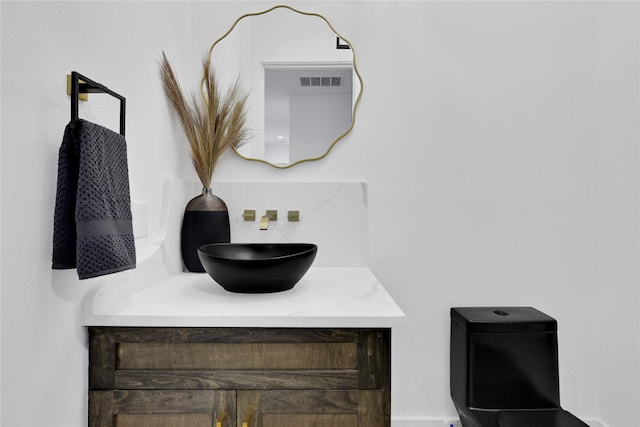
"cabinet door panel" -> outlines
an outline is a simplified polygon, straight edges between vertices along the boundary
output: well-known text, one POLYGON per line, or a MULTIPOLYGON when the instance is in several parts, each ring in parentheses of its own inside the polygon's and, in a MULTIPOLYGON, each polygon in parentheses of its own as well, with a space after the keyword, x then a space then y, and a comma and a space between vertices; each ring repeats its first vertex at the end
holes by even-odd
POLYGON ((263 427, 359 427, 359 423, 358 416, 354 414, 265 414, 260 417, 260 426, 263 427))
POLYGON ((373 390, 361 391, 313 390, 299 391, 277 390, 268 390, 264 391, 237 391, 237 425, 245 427, 286 427, 290 426, 303 427, 349 427, 353 426, 366 427, 388 427, 390 423, 390 415, 388 401, 386 392, 373 390), (251 414, 251 422, 243 422, 248 419, 251 414))
POLYGON ((221 401, 221 393, 207 390, 201 391, 187 391, 177 390, 157 391, 153 390, 145 391, 132 390, 132 391, 115 390, 113 393, 114 397, 114 403, 113 405, 115 414, 124 413, 130 414, 135 413, 143 414, 156 413, 183 413, 187 412, 212 414, 216 408, 216 401, 221 401))
MULTIPOLYGON (((281 426, 298 425, 294 422, 305 423, 301 426, 325 426, 330 419, 329 414, 334 418, 343 420, 358 419, 359 413, 359 391, 311 390, 300 390, 296 391, 282 390, 268 390, 264 391, 237 391, 238 426, 247 427, 276 427, 275 421, 287 422, 281 426), (243 422, 248 418, 248 414, 252 415, 252 423, 243 422)), ((332 424, 335 426, 343 424, 332 424)))

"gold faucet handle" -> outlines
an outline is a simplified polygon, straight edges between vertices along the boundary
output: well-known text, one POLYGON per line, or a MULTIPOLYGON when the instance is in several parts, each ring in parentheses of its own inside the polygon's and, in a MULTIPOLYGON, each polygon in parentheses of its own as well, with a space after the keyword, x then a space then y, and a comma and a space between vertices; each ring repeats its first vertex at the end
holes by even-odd
POLYGON ((278 216, 277 210, 266 210, 266 212, 265 216, 269 217, 269 220, 276 221, 278 216))
POLYGON ((287 215, 288 221, 293 222, 297 222, 300 220, 299 217, 299 211, 297 210, 289 210, 287 215))
POLYGON ((255 217, 256 211, 254 210, 244 210, 244 212, 242 216, 245 221, 255 221, 255 217))

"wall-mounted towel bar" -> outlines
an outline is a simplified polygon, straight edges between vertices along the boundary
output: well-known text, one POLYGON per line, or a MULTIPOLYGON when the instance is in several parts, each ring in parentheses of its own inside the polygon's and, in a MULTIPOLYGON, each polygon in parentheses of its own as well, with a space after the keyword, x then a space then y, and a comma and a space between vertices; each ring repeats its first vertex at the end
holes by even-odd
POLYGON ((71 96, 71 120, 78 120, 78 102, 81 94, 94 93, 106 93, 120 100, 120 134, 124 136, 125 134, 125 124, 126 98, 102 85, 74 71, 71 72, 70 91, 68 87, 68 92, 71 96))

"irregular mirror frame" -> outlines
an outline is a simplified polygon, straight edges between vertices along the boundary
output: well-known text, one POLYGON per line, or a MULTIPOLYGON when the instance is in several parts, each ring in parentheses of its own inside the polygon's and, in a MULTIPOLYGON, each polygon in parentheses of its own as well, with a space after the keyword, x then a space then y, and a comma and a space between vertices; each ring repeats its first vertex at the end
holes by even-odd
POLYGON ((218 76, 230 84, 239 80, 242 87, 251 88, 248 101, 249 109, 248 125, 251 139, 241 147, 234 148, 235 153, 246 160, 262 162, 281 170, 305 162, 325 158, 335 145, 351 131, 355 123, 356 110, 362 94, 363 82, 357 67, 355 53, 352 44, 335 30, 328 20, 320 14, 300 11, 289 6, 279 5, 261 12, 245 14, 238 18, 228 31, 211 45, 209 53, 218 76), (284 76, 289 76, 289 81, 295 81, 295 91, 285 103, 281 95, 274 97, 275 85, 266 85, 272 81, 283 81, 284 76), (301 115, 304 110, 313 115, 304 118, 302 124, 291 125, 290 119, 301 115), (275 110, 287 111, 274 122, 273 118, 275 110), (299 144, 301 133, 309 144, 299 144), (318 37, 313 28, 322 29, 323 33, 318 37), (304 98, 314 97, 313 102, 305 104, 304 98), (339 127, 330 132, 330 125, 338 123, 339 127), (313 42, 321 38, 322 47, 313 42), (292 32, 288 33, 283 30, 286 25, 292 32), (328 59, 327 49, 333 50, 328 59), (261 28, 269 34, 260 33, 261 28))

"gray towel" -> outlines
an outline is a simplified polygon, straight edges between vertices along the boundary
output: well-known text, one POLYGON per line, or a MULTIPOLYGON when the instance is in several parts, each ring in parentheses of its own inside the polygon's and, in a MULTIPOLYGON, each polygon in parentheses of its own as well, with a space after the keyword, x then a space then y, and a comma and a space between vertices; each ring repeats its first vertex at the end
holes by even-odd
POLYGON ((67 125, 59 152, 58 172, 53 241, 53 269, 77 268, 79 278, 84 279, 135 268, 136 258, 132 222, 126 144, 124 136, 98 125, 80 119, 67 125))

